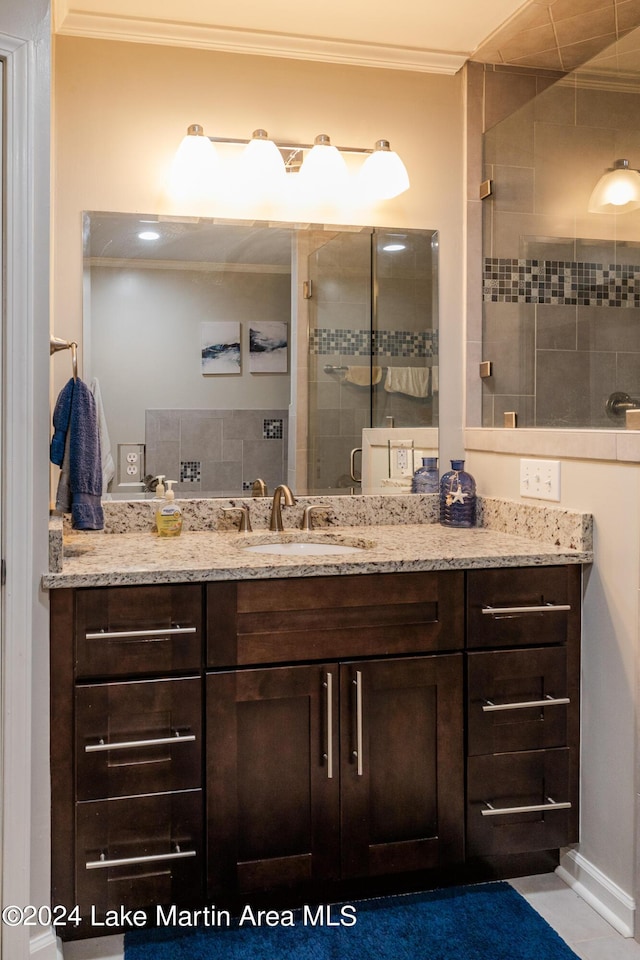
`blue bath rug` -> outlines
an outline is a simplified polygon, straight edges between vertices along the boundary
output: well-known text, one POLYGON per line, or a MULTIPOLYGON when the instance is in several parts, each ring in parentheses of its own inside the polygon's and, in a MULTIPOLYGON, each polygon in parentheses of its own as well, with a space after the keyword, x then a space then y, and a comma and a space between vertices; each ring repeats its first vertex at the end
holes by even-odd
MULTIPOLYGON (((125 960, 341 960, 576 960, 576 954, 508 883, 495 882, 357 902, 347 905, 311 907, 304 910, 272 912, 270 926, 257 910, 227 920, 227 916, 210 911, 203 926, 166 927, 172 914, 157 916, 162 925, 153 929, 128 931, 125 936, 125 960)), ((198 919, 193 911, 181 915, 182 924, 198 919)))

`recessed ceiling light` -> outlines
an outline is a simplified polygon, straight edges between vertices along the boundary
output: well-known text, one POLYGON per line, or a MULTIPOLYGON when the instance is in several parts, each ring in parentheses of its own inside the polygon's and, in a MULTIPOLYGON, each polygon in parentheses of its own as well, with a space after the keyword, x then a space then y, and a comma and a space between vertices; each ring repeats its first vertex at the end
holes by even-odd
POLYGON ((160 234, 154 231, 143 231, 138 234, 138 238, 142 240, 148 240, 146 241, 156 240, 160 238, 160 234))
POLYGON ((382 247, 383 251, 388 252, 395 252, 403 250, 406 248, 405 244, 397 243, 389 243, 382 247))

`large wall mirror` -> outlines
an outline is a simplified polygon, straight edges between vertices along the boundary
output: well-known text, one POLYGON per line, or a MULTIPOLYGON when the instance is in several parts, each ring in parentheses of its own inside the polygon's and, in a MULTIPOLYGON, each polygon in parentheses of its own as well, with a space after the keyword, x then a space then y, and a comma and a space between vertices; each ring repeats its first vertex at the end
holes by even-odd
POLYGON ((360 492, 352 451, 362 446, 363 428, 392 426, 438 429, 437 231, 168 218, 146 215, 92 212, 84 214, 84 303, 83 356, 85 380, 97 379, 117 472, 106 493, 117 498, 145 495, 131 457, 142 450, 144 475, 175 478, 177 495, 215 497, 247 494, 258 477, 271 489, 284 480, 299 494, 360 492))

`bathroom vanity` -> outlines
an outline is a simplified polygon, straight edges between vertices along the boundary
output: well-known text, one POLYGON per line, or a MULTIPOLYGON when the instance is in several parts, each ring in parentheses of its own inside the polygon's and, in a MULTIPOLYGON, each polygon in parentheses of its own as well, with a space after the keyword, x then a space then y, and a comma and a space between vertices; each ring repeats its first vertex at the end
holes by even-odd
MULTIPOLYGON (((294 560, 270 556, 231 562, 218 542, 218 570, 208 561, 163 574, 129 566, 118 543, 119 571, 107 572, 96 556, 94 574, 68 569, 47 579, 51 592, 53 903, 79 907, 82 918, 121 908, 248 901, 254 897, 307 898, 374 889, 373 882, 434 886, 446 880, 510 875, 524 859, 577 840, 581 568, 586 552, 545 546, 485 530, 451 531, 402 527, 405 556, 410 537, 433 537, 433 558, 423 544, 418 556, 375 573, 374 549, 384 550, 385 527, 364 531, 378 545, 363 558, 335 558, 294 560)), ((97 935, 87 924, 62 936, 97 935)), ((99 547, 120 538, 94 534, 99 547)))

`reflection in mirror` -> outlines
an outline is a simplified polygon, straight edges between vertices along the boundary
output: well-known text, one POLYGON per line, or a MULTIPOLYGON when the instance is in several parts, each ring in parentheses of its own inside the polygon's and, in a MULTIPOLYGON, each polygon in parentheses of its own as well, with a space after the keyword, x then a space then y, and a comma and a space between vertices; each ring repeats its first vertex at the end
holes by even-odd
POLYGON ((116 472, 107 494, 126 498, 144 496, 143 476, 176 479, 178 496, 248 496, 257 477, 264 480, 269 491, 284 480, 298 493, 359 493, 360 464, 351 451, 362 446, 362 428, 377 426, 431 427, 437 438, 438 406, 437 295, 437 234, 433 231, 165 218, 129 214, 87 213, 84 218, 84 378, 98 380, 116 472))

